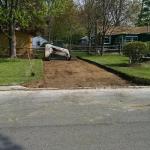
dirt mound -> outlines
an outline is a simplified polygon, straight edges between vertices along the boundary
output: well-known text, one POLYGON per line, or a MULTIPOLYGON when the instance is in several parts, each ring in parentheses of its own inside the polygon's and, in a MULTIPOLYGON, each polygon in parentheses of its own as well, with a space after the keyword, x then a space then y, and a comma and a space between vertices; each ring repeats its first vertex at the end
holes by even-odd
POLYGON ((53 88, 60 88, 64 89, 86 87, 92 87, 97 88, 95 87, 114 86, 127 86, 129 85, 127 81, 123 80, 117 76, 104 70, 97 67, 86 62, 80 60, 74 61, 64 61, 55 60, 47 62, 49 61, 44 62, 44 79, 40 81, 35 81, 26 85, 27 87, 42 88, 48 88, 46 87, 53 88))

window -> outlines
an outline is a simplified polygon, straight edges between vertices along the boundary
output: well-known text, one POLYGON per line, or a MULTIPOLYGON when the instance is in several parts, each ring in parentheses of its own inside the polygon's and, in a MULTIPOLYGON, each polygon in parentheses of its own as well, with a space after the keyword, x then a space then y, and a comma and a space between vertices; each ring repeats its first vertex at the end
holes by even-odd
POLYGON ((40 46, 41 42, 40 44, 40 41, 37 41, 37 46, 40 46))
POLYGON ((111 44, 111 37, 110 36, 106 36, 104 40, 104 44, 111 44))
POLYGON ((125 41, 128 42, 138 41, 138 36, 126 36, 125 41))

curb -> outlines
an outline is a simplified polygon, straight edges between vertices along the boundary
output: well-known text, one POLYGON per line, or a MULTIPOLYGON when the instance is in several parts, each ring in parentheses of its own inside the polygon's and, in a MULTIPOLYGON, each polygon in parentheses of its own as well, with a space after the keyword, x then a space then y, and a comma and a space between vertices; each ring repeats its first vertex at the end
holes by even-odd
POLYGON ((125 80, 130 81, 128 82, 133 83, 135 84, 140 86, 138 87, 142 87, 149 86, 150 88, 150 79, 146 79, 133 76, 129 75, 126 74, 112 68, 101 64, 95 62, 87 59, 82 58, 78 56, 77 58, 84 61, 97 66, 98 67, 99 67, 111 73, 115 74, 125 80))
POLYGON ((112 86, 93 88, 94 87, 89 87, 73 88, 66 89, 52 88, 28 88, 21 86, 0 86, 0 92, 5 91, 45 91, 43 90, 52 91, 67 91, 82 90, 108 90, 113 89, 111 90, 124 89, 150 89, 150 86, 121 86, 123 87, 118 86, 110 87, 112 86))
POLYGON ((0 86, 0 91, 7 91, 20 90, 27 90, 27 88, 19 85, 13 85, 15 86, 9 85, 11 86, 4 86, 6 85, 2 86, 4 85, 0 86))
MULTIPOLYGON (((86 90, 87 89, 88 90, 97 89, 99 88, 87 87, 82 87, 76 88, 72 87, 67 89, 66 87, 66 89, 56 88, 30 88, 18 85, 14 86, 0 86, 0 91, 18 91, 16 90, 21 91, 37 91, 42 90, 40 91, 45 90, 52 90, 50 91, 55 90, 59 90, 57 91, 62 90, 86 90)), ((100 89, 105 89, 108 87, 103 87, 100 89)))

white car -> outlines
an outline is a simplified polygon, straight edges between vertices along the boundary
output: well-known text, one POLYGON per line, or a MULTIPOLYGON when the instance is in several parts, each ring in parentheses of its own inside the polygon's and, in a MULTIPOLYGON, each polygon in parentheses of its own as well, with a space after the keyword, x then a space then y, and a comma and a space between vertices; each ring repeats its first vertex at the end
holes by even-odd
POLYGON ((70 60, 71 58, 71 57, 70 53, 68 49, 60 48, 62 47, 55 46, 51 44, 46 44, 45 47, 45 58, 49 60, 51 59, 52 54, 55 54, 61 56, 63 56, 67 59, 65 60, 70 60))

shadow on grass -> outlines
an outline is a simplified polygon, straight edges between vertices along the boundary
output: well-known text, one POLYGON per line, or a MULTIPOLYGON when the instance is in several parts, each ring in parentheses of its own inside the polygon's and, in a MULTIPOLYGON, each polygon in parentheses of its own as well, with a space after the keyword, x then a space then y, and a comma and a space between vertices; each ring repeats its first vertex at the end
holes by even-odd
POLYGON ((126 63, 121 63, 119 64, 106 64, 107 66, 114 67, 130 67, 130 65, 126 63))
POLYGON ((1 134, 0 135, 0 150, 24 150, 22 149, 24 148, 19 145, 13 142, 12 142, 10 138, 1 134))
POLYGON ((20 62, 20 60, 16 58, 17 59, 5 58, 0 58, 0 63, 13 62, 20 62))
POLYGON ((9 61, 9 59, 4 58, 0 58, 0 63, 10 62, 9 61))

